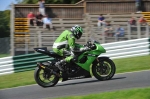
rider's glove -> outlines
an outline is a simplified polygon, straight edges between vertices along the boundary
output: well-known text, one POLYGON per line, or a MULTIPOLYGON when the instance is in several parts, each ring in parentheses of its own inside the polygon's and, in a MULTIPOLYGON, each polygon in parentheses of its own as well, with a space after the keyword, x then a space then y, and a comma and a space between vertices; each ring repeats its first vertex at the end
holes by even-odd
POLYGON ((63 53, 65 55, 69 55, 74 56, 74 53, 71 51, 64 50, 63 53))
POLYGON ((87 47, 86 47, 82 48, 80 48, 80 51, 87 51, 91 49, 87 47))
POLYGON ((71 56, 74 57, 75 56, 73 52, 71 50, 71 56))
POLYGON ((63 55, 71 55, 71 52, 66 50, 63 50, 63 55))

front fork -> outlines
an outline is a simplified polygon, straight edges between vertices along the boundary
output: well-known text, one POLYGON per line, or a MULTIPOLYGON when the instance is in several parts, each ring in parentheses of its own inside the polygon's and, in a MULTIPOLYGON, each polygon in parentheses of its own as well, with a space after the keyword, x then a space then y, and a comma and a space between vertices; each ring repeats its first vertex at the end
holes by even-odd
POLYGON ((97 67, 97 72, 98 72, 103 75, 103 74, 107 74, 108 68, 107 64, 104 63, 105 58, 106 59, 109 59, 109 57, 99 57, 97 58, 95 63, 100 65, 98 66, 97 67))

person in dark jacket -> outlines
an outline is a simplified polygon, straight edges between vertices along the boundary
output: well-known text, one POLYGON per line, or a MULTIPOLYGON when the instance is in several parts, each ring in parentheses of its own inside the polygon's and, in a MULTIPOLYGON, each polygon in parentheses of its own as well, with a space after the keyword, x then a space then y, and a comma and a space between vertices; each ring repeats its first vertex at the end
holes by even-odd
POLYGON ((137 13, 140 13, 141 11, 141 4, 142 0, 135 0, 135 4, 137 11, 137 13))
POLYGON ((98 22, 97 25, 99 29, 102 25, 105 25, 105 18, 101 13, 98 18, 98 22))

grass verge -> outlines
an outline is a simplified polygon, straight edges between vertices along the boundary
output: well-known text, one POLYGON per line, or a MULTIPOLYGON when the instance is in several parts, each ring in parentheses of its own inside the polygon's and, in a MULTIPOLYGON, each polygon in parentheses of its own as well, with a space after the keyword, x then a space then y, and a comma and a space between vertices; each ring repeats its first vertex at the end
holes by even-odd
POLYGON ((146 70, 150 70, 150 55, 146 55, 148 56, 143 56, 128 58, 118 59, 114 60, 114 62, 116 66, 116 71, 117 73, 130 72, 135 71, 146 70))
MULTIPOLYGON (((116 72, 118 73, 129 72, 143 70, 150 70, 150 55, 146 56, 142 56, 138 57, 127 58, 119 59, 114 60, 114 61, 116 65, 116 72)), ((34 76, 34 71, 28 71, 24 72, 17 73, 6 75, 0 76, 0 89, 13 87, 22 86, 26 85, 35 84, 34 78, 33 74, 34 76)))
POLYGON ((10 54, 0 54, 0 58, 6 57, 10 56, 10 54))
POLYGON ((78 96, 71 96, 67 97, 57 98, 55 99, 150 99, 150 93, 149 95, 150 91, 150 88, 136 88, 134 89, 119 90, 118 91, 108 92, 93 94, 78 96))
POLYGON ((35 84, 34 77, 34 71, 26 71, 28 72, 23 72, 10 74, 6 75, 0 76, 0 89, 7 88, 15 87, 20 86, 28 85, 33 84, 35 84))

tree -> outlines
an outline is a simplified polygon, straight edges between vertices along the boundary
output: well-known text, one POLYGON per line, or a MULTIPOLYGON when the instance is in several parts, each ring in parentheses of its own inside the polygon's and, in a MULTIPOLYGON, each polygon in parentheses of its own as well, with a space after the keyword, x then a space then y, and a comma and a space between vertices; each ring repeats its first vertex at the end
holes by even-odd
POLYGON ((10 11, 8 10, 4 10, 6 11, 0 11, 0 38, 4 37, 8 37, 10 34, 10 11))
MULTIPOLYGON (((48 4, 73 4, 82 0, 45 0, 45 3, 48 4)), ((15 0, 19 3, 24 4, 35 4, 40 0, 21 0, 23 1, 19 0, 15 0)))

